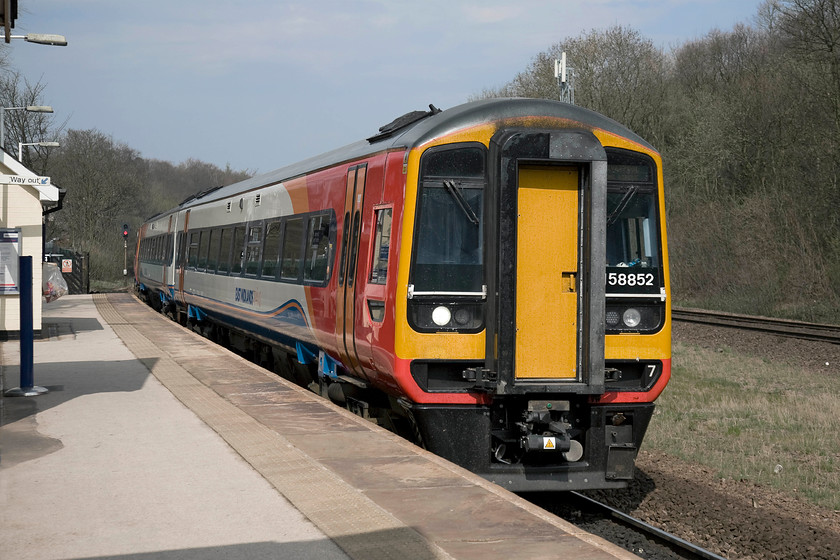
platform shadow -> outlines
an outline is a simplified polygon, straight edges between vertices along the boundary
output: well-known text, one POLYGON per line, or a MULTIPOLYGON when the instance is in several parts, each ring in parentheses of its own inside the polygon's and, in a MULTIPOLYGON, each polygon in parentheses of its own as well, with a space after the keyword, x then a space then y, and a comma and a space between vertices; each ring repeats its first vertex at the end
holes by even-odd
POLYGON ((78 333, 103 330, 103 326, 98 319, 90 317, 49 317, 51 318, 44 317, 42 321, 42 338, 52 337, 78 333))
MULTIPOLYGON (((233 560, 255 559, 336 560, 351 558, 387 558, 400 556, 398 551, 405 550, 406 541, 417 541, 415 530, 405 526, 401 528, 342 536, 335 542, 329 539, 288 542, 261 542, 222 546, 158 551, 145 553, 88 557, 77 560, 233 560), (349 552, 342 551, 338 544, 348 548, 349 552)), ((430 560, 440 558, 440 554, 428 547, 424 550, 414 549, 410 560, 430 560)))
POLYGON ((3 395, 6 389, 20 386, 20 369, 18 365, 0 367, 0 387, 5 388, 0 393, 0 469, 49 454, 61 448, 61 442, 38 432, 37 415, 81 396, 103 393, 132 392, 142 388, 151 372, 146 366, 153 367, 155 359, 141 361, 135 360, 35 363, 33 378, 36 385, 46 387, 50 392, 38 396, 28 397, 10 397, 3 395))

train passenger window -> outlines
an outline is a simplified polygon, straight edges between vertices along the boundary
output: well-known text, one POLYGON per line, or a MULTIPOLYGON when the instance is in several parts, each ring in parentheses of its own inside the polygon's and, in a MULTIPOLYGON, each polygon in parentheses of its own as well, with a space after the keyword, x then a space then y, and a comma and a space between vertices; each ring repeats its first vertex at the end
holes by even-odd
POLYGON ((302 265, 303 257, 302 253, 303 247, 303 238, 304 234, 302 218, 291 218, 285 221, 285 233, 283 241, 283 246, 281 266, 281 279, 288 280, 298 280, 300 277, 300 270, 302 265))
POLYGON ((178 248, 177 253, 178 257, 177 262, 177 266, 182 267, 186 266, 187 259, 188 241, 188 237, 187 232, 177 232, 177 244, 178 248))
POLYGON ((215 272, 218 264, 221 230, 215 229, 210 231, 210 241, 206 267, 208 272, 215 272))
POLYGON ((262 226, 250 226, 248 233, 248 240, 246 249, 245 270, 246 275, 258 275, 261 260, 262 238, 262 226))
POLYGON ((226 274, 230 272, 231 243, 232 229, 226 228, 221 230, 219 238, 220 249, 219 250, 218 273, 222 274, 226 274))
POLYGON ((328 276, 328 264, 331 245, 330 241, 331 219, 330 214, 319 214, 310 217, 307 232, 307 244, 305 252, 304 278, 305 282, 324 282, 328 276))
POLYGON ((231 274, 240 274, 243 268, 244 254, 245 230, 244 226, 234 227, 232 245, 231 268, 231 274))
POLYGON ((190 233, 188 255, 188 267, 196 268, 199 260, 199 247, 201 236, 201 232, 197 231, 190 233))
POLYGON ((210 242, 211 230, 204 230, 202 233, 199 248, 199 253, 198 264, 197 268, 202 270, 206 269, 209 251, 210 242))
POLYGON ((372 259, 371 272, 369 282, 373 284, 385 284, 387 279, 387 274, 390 245, 392 213, 391 207, 384 209, 380 209, 376 211, 376 224, 372 259))
POLYGON ((281 234, 281 222, 277 221, 267 224, 266 228, 263 255, 261 276, 264 278, 275 278, 277 273, 280 244, 281 234))

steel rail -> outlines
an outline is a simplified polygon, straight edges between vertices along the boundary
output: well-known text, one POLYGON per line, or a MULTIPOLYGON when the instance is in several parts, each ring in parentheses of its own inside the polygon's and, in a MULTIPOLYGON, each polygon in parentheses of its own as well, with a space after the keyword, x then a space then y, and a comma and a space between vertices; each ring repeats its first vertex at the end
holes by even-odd
POLYGON ((624 513, 610 506, 576 492, 569 492, 576 498, 591 508, 605 514, 623 524, 628 525, 639 531, 647 537, 651 537, 655 540, 663 541, 675 546, 682 552, 688 553, 691 557, 706 560, 727 560, 727 559, 703 548, 647 523, 624 513))
POLYGON ((791 320, 695 309, 679 308, 672 308, 672 317, 673 321, 690 322, 765 332, 789 337, 840 344, 840 326, 791 320))

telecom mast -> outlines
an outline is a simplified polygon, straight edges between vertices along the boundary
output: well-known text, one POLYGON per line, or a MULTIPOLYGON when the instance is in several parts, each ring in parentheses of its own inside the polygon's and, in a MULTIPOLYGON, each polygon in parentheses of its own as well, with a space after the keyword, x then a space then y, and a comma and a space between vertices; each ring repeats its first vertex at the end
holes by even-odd
POLYGON ((567 66, 566 57, 566 53, 562 52, 560 60, 555 59, 555 77, 557 80, 561 95, 560 100, 571 104, 575 104, 574 91, 574 81, 575 73, 572 67, 567 66))

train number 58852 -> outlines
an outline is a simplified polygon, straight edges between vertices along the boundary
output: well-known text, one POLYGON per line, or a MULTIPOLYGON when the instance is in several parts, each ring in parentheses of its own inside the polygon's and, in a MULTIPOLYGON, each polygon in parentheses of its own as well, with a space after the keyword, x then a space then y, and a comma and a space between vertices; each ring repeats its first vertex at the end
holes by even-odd
POLYGON ((607 276, 607 284, 610 286, 654 286, 655 275, 651 273, 626 273, 610 272, 607 276))

